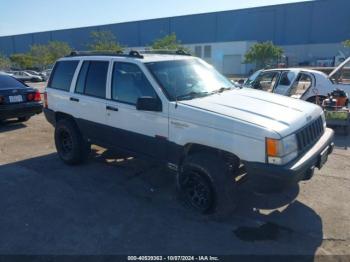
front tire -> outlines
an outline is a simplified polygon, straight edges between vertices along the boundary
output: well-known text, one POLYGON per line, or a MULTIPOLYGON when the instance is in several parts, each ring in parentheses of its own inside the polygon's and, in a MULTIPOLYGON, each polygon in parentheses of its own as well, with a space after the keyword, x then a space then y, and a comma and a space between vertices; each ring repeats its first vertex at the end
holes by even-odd
POLYGON ((91 151, 91 147, 89 143, 84 139, 75 123, 72 120, 64 119, 59 121, 56 125, 55 132, 55 143, 58 154, 62 161, 69 165, 74 165, 79 164, 85 161, 88 157, 91 151))
POLYGON ((217 155, 206 153, 196 153, 186 158, 177 177, 177 182, 178 188, 181 198, 185 204, 197 212, 203 214, 210 214, 214 213, 219 216, 231 214, 235 210, 236 204, 236 184, 234 178, 234 174, 230 171, 226 162, 217 155))

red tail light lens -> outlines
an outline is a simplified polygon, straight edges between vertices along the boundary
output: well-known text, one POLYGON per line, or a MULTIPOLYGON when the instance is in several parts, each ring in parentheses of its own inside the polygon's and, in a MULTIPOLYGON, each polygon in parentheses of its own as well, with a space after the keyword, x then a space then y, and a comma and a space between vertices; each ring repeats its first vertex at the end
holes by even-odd
POLYGON ((4 101, 4 97, 0 96, 0 103, 1 105, 4 101))
POLYGON ((36 91, 35 95, 34 96, 34 101, 38 101, 37 102, 41 101, 41 95, 39 91, 36 91))

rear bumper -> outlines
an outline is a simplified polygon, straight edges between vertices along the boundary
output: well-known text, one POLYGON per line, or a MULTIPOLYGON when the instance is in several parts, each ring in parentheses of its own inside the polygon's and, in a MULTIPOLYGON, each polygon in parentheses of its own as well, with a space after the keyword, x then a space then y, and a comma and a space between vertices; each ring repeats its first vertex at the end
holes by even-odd
POLYGON ((248 176, 250 179, 254 188, 264 192, 269 192, 282 191, 282 190, 292 186, 303 180, 307 180, 311 179, 314 173, 314 169, 317 168, 321 169, 327 158, 333 151, 334 145, 333 141, 334 135, 334 131, 327 128, 324 134, 312 148, 301 157, 284 166, 278 166, 264 163, 246 162, 244 164, 246 168, 248 176), (321 154, 323 158, 321 161, 321 154))
POLYGON ((48 122, 54 126, 55 126, 56 122, 55 117, 55 113, 54 111, 47 108, 44 108, 43 110, 45 117, 48 122))
POLYGON ((30 102, 32 103, 15 104, 5 105, 1 105, 0 108, 0 120, 4 120, 12 118, 26 117, 30 117, 35 115, 36 114, 40 114, 42 111, 42 107, 43 109, 42 103, 36 102, 30 102))

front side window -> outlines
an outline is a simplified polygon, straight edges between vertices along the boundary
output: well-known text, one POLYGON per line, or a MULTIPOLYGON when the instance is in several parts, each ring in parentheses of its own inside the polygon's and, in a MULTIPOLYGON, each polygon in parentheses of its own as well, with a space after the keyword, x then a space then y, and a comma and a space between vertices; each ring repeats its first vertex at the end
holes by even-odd
POLYGON ((99 98, 105 98, 107 77, 109 62, 105 61, 84 61, 80 71, 76 86, 75 92, 78 93, 99 98))
POLYGON ((176 100, 185 100, 192 99, 196 97, 205 96, 228 89, 234 88, 234 85, 225 77, 219 73, 212 67, 195 59, 190 59, 186 60, 177 60, 173 61, 151 62, 146 65, 161 86, 169 99, 172 101, 176 100))
POLYGON ((128 63, 116 62, 113 69, 112 84, 112 99, 121 102, 129 104, 135 105, 139 97, 149 97, 158 98, 152 86, 144 74, 141 70, 136 64, 128 63))
POLYGON ((274 72, 264 72, 259 75, 254 81, 251 85, 255 89, 271 92, 272 92, 279 78, 280 72, 276 71, 277 72, 273 71, 274 72))
POLYGON ((48 85, 48 87, 66 91, 69 91, 71 83, 72 80, 79 62, 80 61, 60 61, 56 63, 52 76, 48 85))

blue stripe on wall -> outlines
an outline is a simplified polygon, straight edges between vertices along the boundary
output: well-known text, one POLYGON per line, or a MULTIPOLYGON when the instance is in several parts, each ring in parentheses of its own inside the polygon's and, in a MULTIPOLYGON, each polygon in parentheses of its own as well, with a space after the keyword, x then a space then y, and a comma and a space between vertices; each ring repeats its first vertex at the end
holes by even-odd
POLYGON ((220 12, 149 20, 92 27, 19 35, 11 37, 0 37, 0 52, 7 54, 28 51, 31 44, 42 44, 51 40, 66 41, 74 48, 80 50, 86 49, 89 39, 90 32, 94 30, 109 30, 113 32, 121 44, 127 46, 147 46, 155 40, 173 32, 177 34, 178 39, 185 44, 208 42, 247 41, 262 41, 271 40, 280 45, 295 45, 323 43, 338 43, 350 38, 350 0, 317 0, 316 1, 283 5, 220 12))

